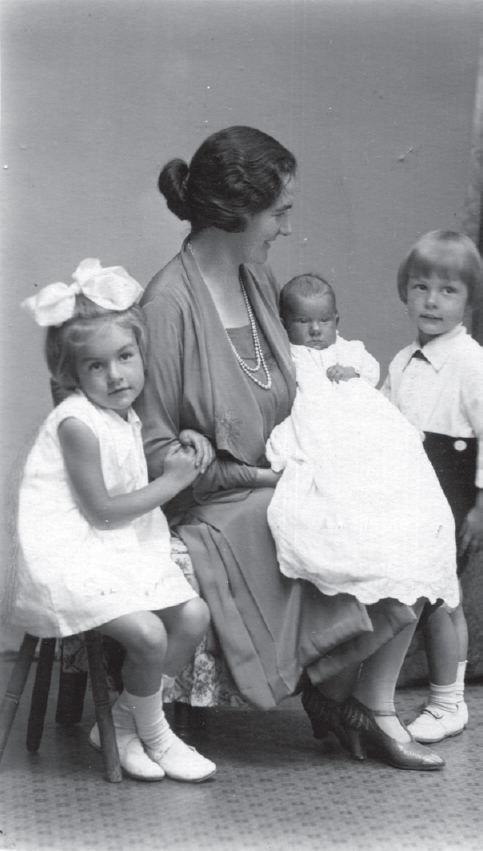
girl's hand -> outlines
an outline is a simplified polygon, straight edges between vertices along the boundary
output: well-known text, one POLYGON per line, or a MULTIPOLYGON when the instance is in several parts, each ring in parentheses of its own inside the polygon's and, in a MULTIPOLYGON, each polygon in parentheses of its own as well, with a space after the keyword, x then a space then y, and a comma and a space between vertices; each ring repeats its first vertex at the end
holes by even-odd
POLYGON ((462 527, 460 538, 461 538, 461 549, 463 553, 470 549, 475 552, 479 550, 483 547, 483 506, 476 504, 470 511, 466 517, 462 527))
POLYGON ((186 447, 191 447, 195 453, 195 465, 199 474, 204 474, 209 466, 213 461, 215 457, 215 452, 209 440, 203 434, 191 429, 185 429, 180 432, 179 439, 180 443, 186 447))
POLYGON ((339 381, 348 381, 354 378, 360 377, 356 370, 352 367, 346 367, 336 364, 328 369, 326 373, 329 380, 339 383, 339 381))
POLYGON ((194 449, 190 446, 185 446, 178 444, 169 448, 165 457, 164 464, 163 473, 160 479, 167 477, 174 478, 179 492, 192 483, 198 476, 200 471, 196 464, 196 454, 194 449))

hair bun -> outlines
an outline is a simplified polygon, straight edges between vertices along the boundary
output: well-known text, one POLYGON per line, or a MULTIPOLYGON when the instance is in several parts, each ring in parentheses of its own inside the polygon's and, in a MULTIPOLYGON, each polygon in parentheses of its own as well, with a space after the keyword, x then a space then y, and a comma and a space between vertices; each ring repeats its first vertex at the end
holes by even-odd
POLYGON ((187 201, 187 184, 189 173, 189 169, 187 163, 183 160, 178 158, 170 161, 166 164, 159 175, 158 184, 159 190, 166 200, 169 210, 182 220, 190 220, 190 215, 189 205, 187 201))

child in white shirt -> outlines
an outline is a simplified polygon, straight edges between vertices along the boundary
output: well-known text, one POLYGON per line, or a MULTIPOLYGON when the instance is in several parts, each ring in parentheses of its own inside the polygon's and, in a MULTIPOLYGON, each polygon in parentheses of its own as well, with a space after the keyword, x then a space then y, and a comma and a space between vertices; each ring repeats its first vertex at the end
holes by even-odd
MULTIPOLYGON (((466 309, 471 306, 481 285, 482 270, 480 257, 473 242, 467 237, 451 231, 434 231, 423 236, 413 247, 399 268, 398 287, 400 298, 407 306, 406 311, 418 330, 417 340, 397 354, 390 365, 383 392, 421 433, 427 454, 434 467, 454 515, 458 546, 458 575, 464 571, 469 551, 480 548, 483 540, 483 350, 462 325, 466 309)), ((408 727, 414 738, 424 744, 462 733, 468 722, 468 712, 464 697, 464 681, 468 644, 468 632, 461 602, 454 610, 441 606, 429 615, 425 632, 430 680, 429 702, 423 713, 408 727)))

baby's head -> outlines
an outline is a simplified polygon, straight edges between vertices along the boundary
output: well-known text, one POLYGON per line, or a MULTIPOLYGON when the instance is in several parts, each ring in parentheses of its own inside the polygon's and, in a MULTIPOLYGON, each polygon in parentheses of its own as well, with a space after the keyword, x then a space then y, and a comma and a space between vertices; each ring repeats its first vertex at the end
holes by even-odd
POLYGON ((397 281, 399 296, 407 306, 408 314, 419 329, 420 340, 423 345, 432 338, 448 332, 463 321, 465 312, 468 306, 473 307, 479 300, 481 295, 482 269, 481 259, 475 245, 470 238, 457 232, 440 230, 427 233, 417 241, 400 266, 398 272, 397 281))
POLYGON ((280 313, 282 321, 292 344, 319 349, 324 349, 336 342, 336 334, 339 317, 337 311, 335 294, 332 288, 326 280, 317 274, 313 273, 308 273, 292 278, 283 288, 280 295, 280 313))
POLYGON ((63 284, 54 284, 44 288, 39 294, 23 303, 33 312, 38 324, 48 327, 45 345, 47 363, 52 376, 66 392, 71 392, 80 388, 92 402, 102 407, 116 410, 122 417, 143 388, 147 348, 147 330, 142 310, 135 301, 143 289, 120 267, 101 268, 98 261, 83 261, 74 274, 77 283, 69 287, 63 284))

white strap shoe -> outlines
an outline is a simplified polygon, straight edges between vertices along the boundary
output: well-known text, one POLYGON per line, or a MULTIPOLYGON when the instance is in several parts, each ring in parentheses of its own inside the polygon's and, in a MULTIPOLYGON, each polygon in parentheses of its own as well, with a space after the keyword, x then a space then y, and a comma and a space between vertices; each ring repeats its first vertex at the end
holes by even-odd
POLYGON ((439 707, 429 704, 423 711, 421 715, 408 725, 408 729, 413 738, 417 741, 424 744, 439 742, 448 737, 452 737, 461 734, 467 725, 468 716, 466 704, 463 702, 457 705, 457 709, 453 711, 448 710, 444 710, 439 707))
MULTIPOLYGON (((153 761, 144 750, 142 743, 136 733, 120 733, 116 728, 116 738, 121 766, 127 775, 134 779, 147 782, 154 782, 162 780, 166 773, 159 763, 153 761)), ((100 736, 97 723, 91 731, 89 738, 89 745, 101 752, 100 736)))
POLYGON ((147 752, 151 758, 171 779, 187 782, 202 782, 214 775, 216 771, 216 765, 197 752, 193 747, 187 745, 173 733, 173 738, 167 749, 163 752, 154 752, 148 748, 147 752))

